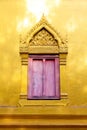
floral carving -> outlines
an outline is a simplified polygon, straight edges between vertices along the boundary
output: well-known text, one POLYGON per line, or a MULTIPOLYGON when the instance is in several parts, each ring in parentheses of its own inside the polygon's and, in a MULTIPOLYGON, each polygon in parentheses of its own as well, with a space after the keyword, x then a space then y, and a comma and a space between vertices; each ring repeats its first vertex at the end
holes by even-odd
POLYGON ((60 33, 56 32, 56 31, 48 22, 44 16, 44 14, 41 19, 25 36, 20 36, 20 53, 29 53, 30 49, 32 49, 32 47, 39 46, 39 47, 44 46, 52 46, 52 47, 54 46, 58 48, 59 49, 58 53, 66 53, 68 52, 67 41, 66 39, 65 41, 65 39, 61 37, 60 33))
POLYGON ((36 33, 30 41, 29 44, 31 46, 57 46, 58 45, 56 40, 55 39, 52 35, 52 34, 48 32, 45 28, 43 28, 37 33, 36 33))

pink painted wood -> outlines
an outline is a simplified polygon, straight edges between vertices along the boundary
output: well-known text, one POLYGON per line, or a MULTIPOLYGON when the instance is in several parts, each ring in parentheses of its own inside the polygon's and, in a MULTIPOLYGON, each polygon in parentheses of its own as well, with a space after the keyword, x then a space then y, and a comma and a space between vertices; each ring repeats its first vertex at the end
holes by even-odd
POLYGON ((42 84, 43 86, 42 80, 43 66, 43 61, 41 60, 33 60, 33 75, 32 79, 33 77, 32 81, 33 79, 32 83, 33 82, 32 86, 33 84, 32 88, 33 86, 33 91, 32 96, 34 97, 35 96, 39 97, 42 96, 42 84))
POLYGON ((54 69, 55 65, 54 67, 55 60, 53 60, 49 59, 51 60, 46 60, 45 63, 45 79, 44 83, 45 81, 44 85, 45 83, 44 88, 44 96, 51 97, 49 96, 54 97, 55 95, 55 70, 54 72, 55 68, 54 69))
POLYGON ((44 56, 39 56, 38 58, 36 57, 29 58, 28 63, 28 99, 33 98, 48 98, 52 97, 53 98, 58 98, 59 100, 60 96, 60 77, 59 62, 59 58, 57 57, 52 57, 52 58, 47 56, 47 57, 46 59, 46 54, 44 58, 44 56))

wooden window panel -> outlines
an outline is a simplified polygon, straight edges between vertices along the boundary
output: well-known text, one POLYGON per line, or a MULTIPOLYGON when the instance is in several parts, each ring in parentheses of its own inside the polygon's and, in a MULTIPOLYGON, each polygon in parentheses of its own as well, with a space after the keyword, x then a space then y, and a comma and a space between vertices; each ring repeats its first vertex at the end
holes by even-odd
POLYGON ((54 97, 55 95, 55 71, 53 70, 55 70, 54 66, 55 68, 54 64, 55 64, 54 60, 49 59, 51 60, 45 60, 45 71, 44 76, 45 74, 44 87, 44 96, 49 97, 54 97))
POLYGON ((29 65, 28 67, 29 71, 28 75, 29 75, 28 81, 29 79, 28 88, 28 99, 59 99, 60 97, 60 81, 59 77, 60 79, 59 64, 59 58, 54 58, 54 56, 50 57, 49 57, 45 55, 45 57, 43 56, 37 56, 30 58, 29 59, 29 65))
POLYGON ((41 60, 33 60, 33 68, 32 66, 33 70, 32 79, 33 77, 32 82, 32 86, 33 92, 32 93, 32 97, 36 97, 34 96, 38 97, 42 96, 42 90, 43 92, 42 88, 43 84, 42 78, 43 74, 43 61, 41 60))

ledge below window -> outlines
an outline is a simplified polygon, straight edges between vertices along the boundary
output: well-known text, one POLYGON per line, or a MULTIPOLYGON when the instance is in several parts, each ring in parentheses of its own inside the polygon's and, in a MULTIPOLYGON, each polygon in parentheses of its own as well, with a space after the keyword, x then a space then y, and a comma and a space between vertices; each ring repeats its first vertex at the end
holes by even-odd
POLYGON ((60 99, 46 99, 48 100, 44 99, 38 99, 40 100, 36 99, 32 99, 34 100, 29 99, 31 100, 27 99, 27 95, 20 95, 20 99, 18 105, 18 106, 22 107, 20 106, 29 107, 33 106, 31 107, 35 106, 40 107, 44 106, 48 107, 55 106, 64 106, 68 105, 68 94, 67 93, 63 93, 62 92, 61 97, 60 99))

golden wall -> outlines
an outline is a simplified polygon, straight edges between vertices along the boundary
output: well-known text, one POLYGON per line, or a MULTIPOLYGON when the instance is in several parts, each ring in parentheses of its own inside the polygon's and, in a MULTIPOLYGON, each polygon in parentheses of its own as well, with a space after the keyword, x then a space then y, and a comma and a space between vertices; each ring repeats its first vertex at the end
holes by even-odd
MULTIPOLYGON (((2 106, 14 107, 18 105, 20 92, 21 92, 21 77, 22 71, 21 60, 19 52, 19 44, 20 34, 24 35, 27 31, 31 29, 38 21, 41 17, 43 13, 45 14, 47 19, 56 30, 60 33, 63 38, 68 40, 68 51, 66 67, 66 71, 67 79, 66 78, 67 85, 65 89, 67 91, 68 95, 68 102, 66 108, 58 109, 56 107, 56 113, 59 114, 80 114, 82 115, 87 114, 87 78, 87 33, 86 35, 87 29, 87 1, 85 0, 77 0, 73 1, 69 0, 50 0, 52 1, 46 0, 35 0, 37 1, 31 0, 18 0, 20 1, 14 0, 0 0, 0 107, 1 105, 0 111, 4 113, 6 111, 2 110, 2 106)), ((20 109, 18 109, 18 110, 14 112, 14 110, 9 110, 9 112, 20 113, 20 109)))
MULTIPOLYGON (((86 79, 87 75, 86 73, 87 69, 86 65, 87 65, 86 55, 87 57, 86 34, 86 29, 87 19, 86 12, 87 2, 84 0, 79 0, 81 1, 76 0, 75 2, 66 0, 60 0, 60 2, 52 1, 52 3, 47 0, 46 0, 44 5, 48 10, 47 18, 49 22, 53 25, 56 30, 59 31, 62 36, 62 37, 66 38, 66 34, 67 35, 68 41, 68 53, 66 69, 68 78, 67 79, 67 89, 69 96, 70 101, 69 104, 72 105, 80 105, 84 107, 86 106, 87 94, 87 81, 86 79)), ((21 85, 21 67, 19 51, 19 34, 21 33, 23 34, 30 30, 32 26, 34 26, 37 22, 39 18, 37 18, 37 14, 34 14, 33 7, 29 10, 29 9, 27 4, 31 4, 33 6, 33 3, 29 0, 22 0, 17 1, 13 0, 14 1, 6 0, 2 0, 4 1, 0 1, 0 31, 0 60, 1 58, 0 65, 0 98, 0 105, 14 105, 17 103, 21 85)), ((40 5, 40 1, 37 1, 37 4, 40 5)), ((39 11, 36 12, 39 14, 39 11)))

